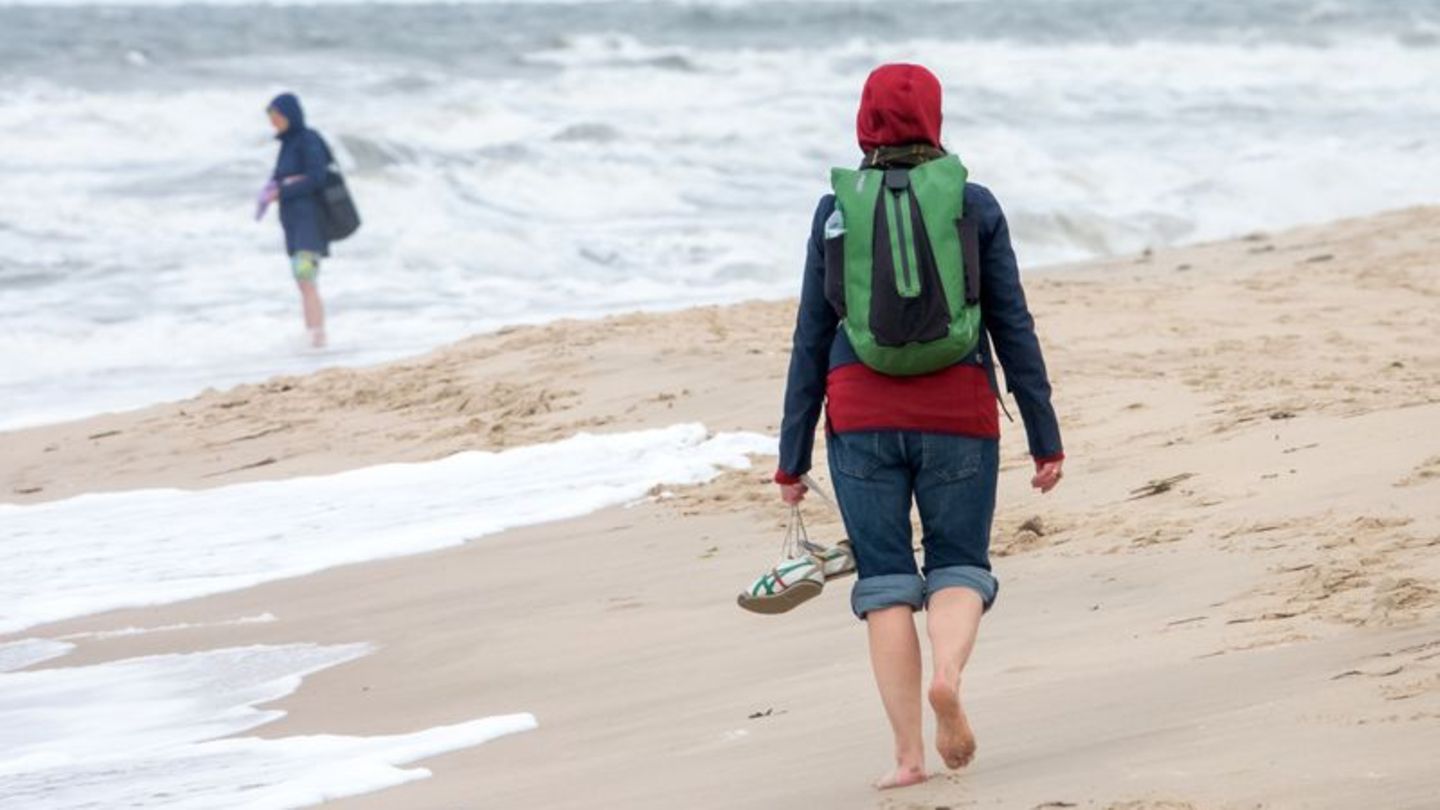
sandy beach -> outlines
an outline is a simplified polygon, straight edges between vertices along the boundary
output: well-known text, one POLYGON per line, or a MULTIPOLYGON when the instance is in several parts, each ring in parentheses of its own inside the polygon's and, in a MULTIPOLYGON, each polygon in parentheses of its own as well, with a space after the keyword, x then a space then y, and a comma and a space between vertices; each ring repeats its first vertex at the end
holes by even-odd
MULTIPOLYGON (((482 538, 458 548, 349 566, 200 599, 71 619, 0 638, 50 638, 129 627, 208 626, 77 642, 77 649, 40 669, 263 643, 372 643, 373 653, 308 677, 259 735, 388 734, 511 712, 534 712, 539 729, 425 761, 432 778, 334 803, 339 808, 1035 808, 1206 810, 1217 808, 1440 808, 1440 259, 1440 208, 1418 209, 1030 273, 1026 286, 1050 368, 1067 449, 1067 480, 1048 497, 1031 493, 1022 427, 1006 423, 993 555, 1002 590, 966 677, 965 696, 981 747, 972 767, 899 792, 875 793, 867 784, 887 766, 890 741, 866 664, 864 630, 849 614, 845 581, 790 615, 763 618, 737 610, 733 596, 773 560, 786 514, 769 482, 775 458, 626 506, 482 538), (263 613, 275 621, 217 625, 263 613)), ((150 408, 0 434, 0 503, 39 504, 91 493, 154 488, 205 489, 557 441, 579 432, 614 433, 699 421, 712 431, 777 432, 794 301, 778 301, 512 328, 389 365, 278 378, 150 408)), ((812 498, 806 516, 821 541, 840 539, 837 520, 812 498)))

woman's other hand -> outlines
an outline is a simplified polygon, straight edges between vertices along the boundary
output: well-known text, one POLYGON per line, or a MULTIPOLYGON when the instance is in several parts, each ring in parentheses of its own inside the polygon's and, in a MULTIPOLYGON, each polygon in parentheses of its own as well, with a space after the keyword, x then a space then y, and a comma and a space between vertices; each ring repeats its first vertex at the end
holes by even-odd
POLYGON ((1032 487, 1038 489, 1042 494, 1047 493, 1056 487, 1063 476, 1063 460, 1058 460, 1038 464, 1036 473, 1032 479, 1032 487))

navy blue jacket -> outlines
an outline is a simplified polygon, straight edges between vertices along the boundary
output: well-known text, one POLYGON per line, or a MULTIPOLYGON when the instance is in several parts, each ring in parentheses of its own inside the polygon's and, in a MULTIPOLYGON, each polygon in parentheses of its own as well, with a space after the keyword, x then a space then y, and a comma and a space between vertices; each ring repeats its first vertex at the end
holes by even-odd
MULTIPOLYGON (((964 192, 965 217, 977 217, 980 242, 982 329, 978 351, 962 362, 983 363, 997 392, 992 350, 1004 368, 1008 389, 1014 395, 1026 429, 1031 454, 1038 459, 1054 458, 1063 452, 1057 419, 1051 404, 1051 388, 1023 289, 1003 210, 991 192, 979 184, 967 183, 964 192)), ((813 219, 788 376, 780 438, 780 472, 799 477, 811 469, 814 435, 824 401, 827 375, 830 369, 859 361, 844 331, 838 328, 839 317, 824 295, 823 227, 836 205, 833 194, 821 198, 813 219)))
POLYGON ((279 218, 284 231, 287 255, 306 250, 327 256, 329 243, 325 235, 323 215, 319 197, 328 174, 331 158, 328 148, 318 133, 306 127, 303 110, 297 97, 287 92, 273 99, 270 106, 289 120, 289 127, 277 137, 281 144, 272 176, 279 186, 279 218), (292 176, 303 176, 301 180, 285 184, 283 179, 292 176))

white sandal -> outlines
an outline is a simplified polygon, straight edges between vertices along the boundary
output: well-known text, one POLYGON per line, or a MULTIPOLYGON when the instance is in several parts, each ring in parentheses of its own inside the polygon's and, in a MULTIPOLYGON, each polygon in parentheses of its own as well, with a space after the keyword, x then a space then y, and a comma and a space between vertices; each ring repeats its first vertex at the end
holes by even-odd
POLYGON ((769 615, 784 613, 813 598, 822 592, 825 580, 821 562, 813 554, 802 557, 783 560, 768 572, 757 579, 748 590, 737 597, 739 607, 752 612, 769 615))
POLYGON ((791 517, 781 549, 781 560, 768 572, 756 579, 748 589, 737 597, 737 604, 743 609, 760 614, 773 615, 787 612, 820 594, 826 580, 852 574, 856 571, 853 550, 848 540, 828 548, 810 540, 798 506, 792 506, 791 517))

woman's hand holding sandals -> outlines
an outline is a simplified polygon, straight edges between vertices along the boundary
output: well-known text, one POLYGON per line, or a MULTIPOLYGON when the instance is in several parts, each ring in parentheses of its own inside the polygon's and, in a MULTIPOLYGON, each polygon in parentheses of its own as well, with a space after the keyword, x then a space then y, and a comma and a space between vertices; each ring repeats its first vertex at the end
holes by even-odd
POLYGON ((788 505, 798 505, 804 498, 809 488, 803 483, 796 483, 794 484, 779 484, 780 494, 782 501, 788 505))

